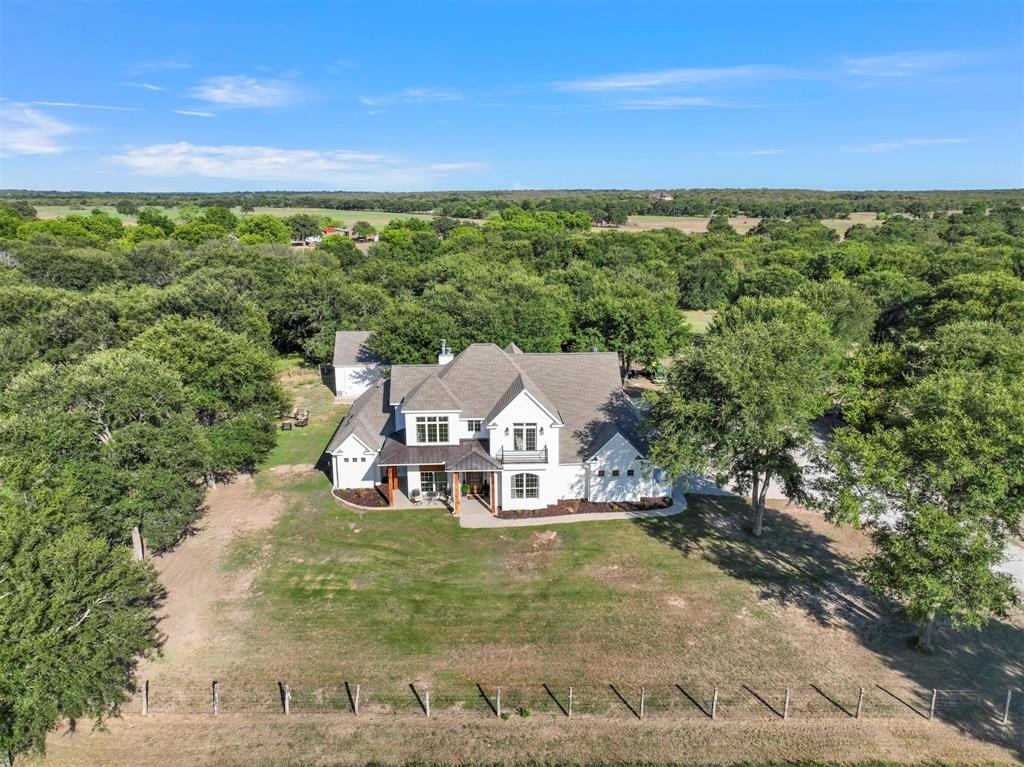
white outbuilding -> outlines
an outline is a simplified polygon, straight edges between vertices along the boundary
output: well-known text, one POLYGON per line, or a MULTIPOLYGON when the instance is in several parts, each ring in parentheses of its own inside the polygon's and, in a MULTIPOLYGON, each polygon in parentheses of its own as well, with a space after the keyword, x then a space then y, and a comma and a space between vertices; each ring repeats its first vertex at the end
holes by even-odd
POLYGON ((370 331, 336 331, 333 361, 335 389, 336 396, 345 399, 355 399, 374 385, 380 380, 385 363, 368 346, 370 331))

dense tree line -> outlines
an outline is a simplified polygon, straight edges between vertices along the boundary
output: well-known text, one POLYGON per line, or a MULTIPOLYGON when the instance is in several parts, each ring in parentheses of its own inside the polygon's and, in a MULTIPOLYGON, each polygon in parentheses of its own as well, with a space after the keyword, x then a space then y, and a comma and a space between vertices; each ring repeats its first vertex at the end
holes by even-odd
POLYGON ((796 189, 675 189, 652 192, 640 190, 528 190, 390 193, 352 192, 161 193, 79 193, 8 190, 0 192, 0 204, 27 206, 34 204, 79 206, 83 211, 99 205, 116 205, 120 212, 129 214, 142 207, 196 206, 202 208, 218 206, 251 210, 255 207, 308 207, 341 210, 371 210, 404 214, 430 213, 458 218, 481 218, 509 207, 556 212, 584 213, 595 221, 622 225, 630 215, 710 216, 718 209, 754 217, 789 217, 844 218, 853 212, 901 213, 917 217, 963 209, 980 201, 995 206, 1024 204, 1024 190, 830 191, 796 189))
POLYGON ((500 205, 480 224, 451 216, 395 219, 363 250, 346 237, 328 237, 315 250, 288 246, 316 223, 300 216, 235 215, 228 195, 207 206, 193 195, 194 206, 175 222, 157 206, 164 198, 138 198, 135 227, 97 211, 42 222, 24 205, 0 208, 0 590, 28 597, 0 601, 0 663, 20 671, 0 678, 0 746, 10 754, 39 746, 60 716, 101 716, 122 698, 135 658, 155 648, 151 611, 160 597, 150 569, 125 553, 134 527, 156 551, 172 547, 197 520, 207 484, 255 465, 274 444, 274 417, 288 405, 275 373, 275 355, 298 352, 314 363, 329 359, 336 329, 371 328, 376 352, 396 363, 431 361, 442 336, 457 350, 472 342, 516 343, 526 351, 613 350, 624 368, 676 355, 668 387, 649 404, 656 458, 670 472, 709 472, 751 493, 754 532, 763 527, 765 487, 780 480, 792 498, 818 503, 837 521, 867 526, 877 547, 864 565, 868 583, 927 627, 944 618, 972 626, 1005 612, 1015 593, 991 569, 1008 537, 1019 535, 1024 493, 1024 347, 1024 215, 1020 208, 980 200, 954 215, 891 219, 876 227, 852 226, 844 239, 812 217, 768 218, 744 237, 728 226, 729 205, 716 198, 709 233, 590 231, 592 211, 551 200, 500 205), (810 420, 827 412, 841 420, 816 486, 794 454, 811 445, 810 420), (692 309, 719 310, 707 335, 693 336, 682 312, 692 309), (59 592, 59 611, 33 611, 45 594, 59 592), (56 670, 33 675, 32 657, 56 670))

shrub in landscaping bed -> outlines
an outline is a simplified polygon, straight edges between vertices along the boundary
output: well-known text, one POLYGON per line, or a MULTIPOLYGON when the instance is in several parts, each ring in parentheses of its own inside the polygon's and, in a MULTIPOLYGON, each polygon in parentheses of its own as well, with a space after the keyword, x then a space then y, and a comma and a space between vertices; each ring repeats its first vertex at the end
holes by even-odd
POLYGON ((672 505, 672 498, 667 497, 646 497, 634 502, 593 502, 582 499, 566 499, 542 508, 525 510, 499 509, 498 517, 507 519, 538 518, 587 513, 606 513, 640 511, 667 508, 672 505))

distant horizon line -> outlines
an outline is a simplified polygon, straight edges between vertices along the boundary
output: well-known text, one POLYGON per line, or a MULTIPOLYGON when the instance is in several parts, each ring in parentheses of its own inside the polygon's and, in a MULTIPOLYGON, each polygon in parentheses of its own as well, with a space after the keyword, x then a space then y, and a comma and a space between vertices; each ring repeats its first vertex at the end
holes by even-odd
POLYGON ((202 196, 280 194, 305 195, 328 194, 373 195, 462 194, 554 193, 559 192, 584 193, 719 192, 819 192, 833 194, 870 193, 993 192, 1010 193, 1015 192, 1024 193, 1024 187, 937 187, 917 189, 911 188, 838 188, 830 189, 818 187, 677 187, 662 186, 658 187, 577 187, 496 188, 484 189, 426 189, 407 191, 354 190, 238 189, 227 189, 215 191, 182 190, 174 191, 143 190, 139 191, 109 190, 0 188, 0 195, 22 194, 49 195, 116 195, 198 195, 202 196))

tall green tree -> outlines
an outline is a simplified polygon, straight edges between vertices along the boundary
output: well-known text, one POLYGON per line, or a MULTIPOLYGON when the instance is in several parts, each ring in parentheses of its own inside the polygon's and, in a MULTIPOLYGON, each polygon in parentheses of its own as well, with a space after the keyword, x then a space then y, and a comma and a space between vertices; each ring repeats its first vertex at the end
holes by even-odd
POLYGON ((227 472, 251 467, 274 446, 275 414, 285 409, 289 401, 281 388, 270 352, 243 335, 226 331, 209 320, 168 317, 133 340, 129 348, 168 365, 181 379, 190 404, 211 443, 211 461, 214 471, 227 472))
POLYGON ((264 214, 244 218, 237 226, 235 230, 242 242, 248 244, 264 244, 277 243, 286 244, 290 242, 291 236, 291 230, 283 220, 275 216, 264 214))
POLYGON ((84 525, 68 526, 4 500, 0 504, 0 728, 0 760, 12 764, 16 756, 30 751, 45 752, 46 735, 64 718, 102 720, 128 698, 135 661, 157 649, 157 633, 153 616, 160 594, 150 563, 131 561, 127 546, 111 547, 84 525))
POLYGON ((980 626, 993 617, 1002 616, 1020 599, 1009 577, 991 569, 1002 559, 1007 542, 1021 539, 1024 520, 1024 387, 1019 378, 1005 383, 979 371, 944 371, 926 376, 895 397, 891 408, 870 431, 842 428, 835 433, 822 464, 823 474, 817 482, 818 500, 833 520, 867 527, 876 548, 862 563, 870 587, 902 606, 909 618, 921 623, 920 646, 931 649, 936 620, 947 617, 954 626, 980 626))
POLYGON ((56 504, 46 511, 58 514, 70 524, 83 521, 114 543, 126 543, 133 526, 139 525, 150 546, 158 551, 170 548, 198 517, 204 490, 203 479, 209 470, 209 450, 179 377, 164 364, 139 353, 121 349, 93 354, 76 364, 57 368, 47 365, 35 365, 17 376, 0 396, 0 483, 33 500, 36 505, 56 504))
POLYGON ((711 475, 720 484, 733 483, 739 491, 751 493, 753 535, 761 536, 767 491, 772 478, 781 480, 789 498, 802 498, 804 490, 803 468, 796 462, 794 453, 812 444, 811 420, 825 412, 829 404, 828 393, 838 361, 837 345, 822 317, 794 299, 743 299, 718 317, 700 343, 683 351, 670 372, 666 390, 650 395, 649 423, 653 431, 652 461, 675 476, 690 474, 711 475))

